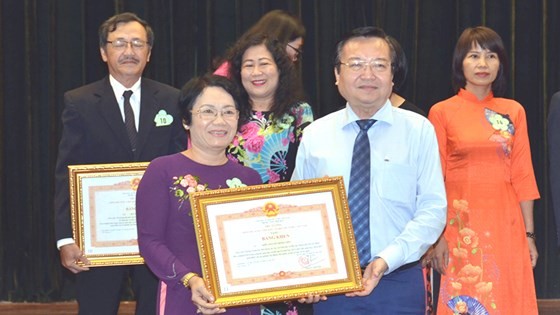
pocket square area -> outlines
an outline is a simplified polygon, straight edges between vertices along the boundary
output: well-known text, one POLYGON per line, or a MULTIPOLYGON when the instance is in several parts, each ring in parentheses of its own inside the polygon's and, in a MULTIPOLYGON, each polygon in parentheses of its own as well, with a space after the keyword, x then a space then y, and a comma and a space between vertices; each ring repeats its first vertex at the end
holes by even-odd
POLYGON ((162 109, 162 110, 159 111, 155 117, 154 120, 156 127, 166 126, 170 125, 173 121, 173 116, 167 113, 166 111, 162 109))

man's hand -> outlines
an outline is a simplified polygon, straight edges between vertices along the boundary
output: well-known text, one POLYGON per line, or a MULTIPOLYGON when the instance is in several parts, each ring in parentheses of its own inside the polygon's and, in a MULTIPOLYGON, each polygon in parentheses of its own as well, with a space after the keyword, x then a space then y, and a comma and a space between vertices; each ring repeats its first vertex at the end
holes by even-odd
POLYGON ((79 247, 74 243, 71 244, 65 245, 60 248, 60 257, 62 265, 73 273, 76 274, 80 272, 89 270, 88 267, 78 265, 78 261, 86 265, 90 264, 89 260, 85 257, 79 247))
POLYGON ((370 263, 366 268, 363 275, 362 281, 363 287, 364 287, 362 291, 351 292, 346 294, 347 297, 362 296, 366 296, 370 294, 375 288, 384 274, 388 267, 387 263, 381 258, 377 258, 370 263))
POLYGON ((428 252, 423 260, 423 266, 427 264, 431 265, 432 268, 441 274, 445 274, 449 261, 449 251, 447 242, 443 234, 439 239, 428 252))

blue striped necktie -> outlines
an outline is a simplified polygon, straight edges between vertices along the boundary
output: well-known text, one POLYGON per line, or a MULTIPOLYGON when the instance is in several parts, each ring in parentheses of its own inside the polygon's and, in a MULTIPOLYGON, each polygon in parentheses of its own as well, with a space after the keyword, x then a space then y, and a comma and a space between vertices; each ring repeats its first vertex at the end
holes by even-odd
POLYGON ((377 121, 372 119, 355 121, 360 126, 360 131, 356 137, 353 150, 351 170, 349 185, 348 198, 349 205, 357 248, 361 266, 364 267, 371 261, 370 238, 369 216, 370 198, 370 145, 367 130, 377 121))

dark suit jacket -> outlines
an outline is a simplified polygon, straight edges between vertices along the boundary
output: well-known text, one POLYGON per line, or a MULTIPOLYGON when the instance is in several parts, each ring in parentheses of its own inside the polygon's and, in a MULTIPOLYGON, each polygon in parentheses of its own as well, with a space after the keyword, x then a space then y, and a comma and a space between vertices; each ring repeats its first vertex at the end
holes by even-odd
POLYGON ((55 230, 56 240, 72 237, 69 202, 68 165, 150 161, 156 157, 178 152, 186 147, 186 134, 183 128, 178 110, 179 90, 167 85, 142 77, 141 86, 141 104, 136 154, 133 154, 120 110, 108 77, 101 80, 67 92, 64 96, 65 107, 62 114, 63 131, 59 147, 55 174, 56 178, 55 189, 55 230), (173 122, 166 126, 156 126, 154 119, 160 110, 164 110, 168 114, 173 116, 173 122))
POLYGON ((552 201, 556 222, 557 236, 558 246, 560 246, 560 92, 556 92, 552 97, 550 102, 548 120, 548 137, 549 159, 550 164, 549 169, 550 180, 552 201))

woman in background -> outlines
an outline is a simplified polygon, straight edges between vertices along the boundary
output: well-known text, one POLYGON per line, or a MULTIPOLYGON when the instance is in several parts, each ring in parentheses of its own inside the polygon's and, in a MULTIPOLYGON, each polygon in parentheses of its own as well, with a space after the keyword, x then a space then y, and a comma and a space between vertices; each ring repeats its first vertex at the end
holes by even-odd
POLYGON ((514 100, 496 97, 503 94, 506 88, 507 61, 505 48, 499 35, 489 28, 480 26, 466 29, 458 40, 453 57, 453 85, 458 94, 433 106, 428 115, 436 130, 448 199, 447 227, 437 244, 432 257, 428 257, 433 267, 442 273, 441 284, 437 314, 538 314, 532 267, 536 264, 538 256, 535 240, 533 217, 533 201, 539 197, 532 164, 525 112, 522 106, 514 100))
POLYGON ((283 47, 279 42, 265 35, 258 35, 239 42, 234 48, 231 61, 232 79, 241 89, 242 107, 248 108, 251 112, 250 120, 243 124, 227 151, 229 158, 258 171, 264 183, 271 183, 289 181, 295 165, 295 158, 302 134, 303 129, 313 121, 313 114, 310 105, 304 101, 302 87, 294 79, 296 75, 293 63, 288 59, 283 47))
MULTIPOLYGON (((304 43, 304 38, 306 33, 305 28, 301 20, 285 11, 281 10, 273 10, 262 16, 260 20, 249 29, 239 38, 238 42, 247 40, 249 38, 261 35, 265 35, 276 40, 284 47, 286 53, 292 62, 296 63, 299 59, 303 52, 302 48, 304 43)), ((215 71, 214 74, 231 77, 230 63, 225 59, 215 71)), ((228 51, 226 59, 230 59, 232 51, 228 51)))
POLYGON ((399 42, 394 38, 390 36, 387 36, 386 39, 393 47, 396 55, 394 59, 396 61, 393 65, 393 90, 390 98, 391 104, 395 107, 412 111, 426 117, 426 113, 421 109, 408 100, 404 99, 401 95, 397 94, 404 84, 406 79, 408 69, 406 56, 399 42))
MULTIPOLYGON (((284 45, 277 40, 262 34, 240 40, 232 49, 230 63, 232 79, 239 87, 241 91, 241 101, 242 107, 250 111, 249 121, 242 125, 227 150, 227 154, 230 159, 248 167, 255 169, 260 175, 263 183, 271 183, 289 181, 295 166, 295 158, 302 134, 303 129, 313 121, 313 114, 310 105, 304 101, 302 87, 298 82, 294 65, 286 53, 284 45)), ((312 314, 312 304, 302 304, 295 302, 290 302, 265 305, 266 309, 263 314, 300 314, 312 314)))

